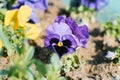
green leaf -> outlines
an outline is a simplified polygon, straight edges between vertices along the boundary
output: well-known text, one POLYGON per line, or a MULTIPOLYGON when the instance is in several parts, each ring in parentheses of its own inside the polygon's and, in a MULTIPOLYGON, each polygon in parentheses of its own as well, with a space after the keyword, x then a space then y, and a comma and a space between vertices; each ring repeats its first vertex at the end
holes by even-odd
POLYGON ((29 60, 32 59, 32 58, 34 54, 34 48, 31 46, 30 46, 27 52, 26 54, 25 52, 25 60, 29 60))
POLYGON ((44 77, 43 77, 39 80, 48 80, 44 77))
POLYGON ((4 51, 4 48, 0 49, 0 56, 2 56, 4 51))
POLYGON ((0 78, 3 77, 3 76, 8 74, 10 72, 6 70, 1 70, 0 73, 0 78))
POLYGON ((7 7, 6 5, 7 9, 11 9, 12 6, 16 0, 7 0, 7 7))
POLYGON ((8 56, 11 56, 13 52, 12 49, 12 47, 10 43, 5 35, 2 31, 1 28, 2 30, 2 25, 0 25, 0 38, 2 41, 4 45, 7 50, 8 54, 8 56))
POLYGON ((57 80, 66 80, 66 78, 64 77, 59 77, 59 79, 57 80))
POLYGON ((62 65, 59 58, 57 54, 53 53, 51 57, 50 61, 55 69, 55 70, 59 70, 62 66, 62 65))
POLYGON ((34 76, 30 70, 27 70, 27 71, 26 75, 28 80, 34 80, 34 76))
POLYGON ((40 61, 36 60, 34 62, 36 66, 36 68, 39 72, 40 74, 45 75, 47 72, 45 64, 40 61))

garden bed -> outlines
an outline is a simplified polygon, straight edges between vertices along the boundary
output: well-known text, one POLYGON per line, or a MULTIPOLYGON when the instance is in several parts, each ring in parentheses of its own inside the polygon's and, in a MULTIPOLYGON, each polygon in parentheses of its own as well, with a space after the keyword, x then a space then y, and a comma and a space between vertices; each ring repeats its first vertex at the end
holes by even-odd
MULTIPOLYGON (((114 37, 103 35, 104 34, 104 30, 102 26, 98 26, 100 25, 96 22, 92 23, 91 22, 89 26, 88 27, 90 36, 88 42, 88 43, 86 46, 86 48, 81 48, 81 47, 77 49, 78 51, 77 56, 78 54, 79 59, 81 62, 79 66, 79 67, 63 74, 60 75, 63 76, 67 77, 68 80, 114 80, 120 73, 120 65, 112 62, 106 58, 105 59, 105 55, 107 51, 117 47, 119 44, 117 40, 114 37)), ((49 0, 49 6, 47 10, 43 12, 44 11, 38 11, 40 22, 40 27, 39 25, 40 32, 40 36, 37 40, 33 41, 29 41, 29 43, 35 47, 35 54, 34 56, 35 58, 44 62, 47 64, 49 63, 50 56, 51 52, 47 50, 44 46, 44 37, 46 36, 46 32, 45 31, 49 24, 53 23, 54 19, 59 15, 63 15, 70 16, 69 13, 64 10, 66 8, 60 0, 49 0)), ((5 53, 4 56, 0 57, 0 69, 3 69, 7 66, 5 65, 9 65, 8 57, 7 57, 5 53)))

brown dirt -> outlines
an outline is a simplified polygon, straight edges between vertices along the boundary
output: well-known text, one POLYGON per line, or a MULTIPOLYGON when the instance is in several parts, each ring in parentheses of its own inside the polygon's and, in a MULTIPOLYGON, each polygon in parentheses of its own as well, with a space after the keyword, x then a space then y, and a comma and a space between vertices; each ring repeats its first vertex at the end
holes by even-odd
MULTIPOLYGON (((106 51, 116 47, 118 44, 116 40, 113 37, 109 36, 103 36, 103 31, 102 27, 98 26, 100 25, 96 23, 91 23, 91 25, 89 27, 90 37, 87 45, 86 48, 79 48, 79 51, 78 56, 82 56, 82 60, 83 58, 86 63, 87 64, 84 64, 80 67, 77 69, 71 71, 67 73, 66 72, 66 76, 68 77, 68 80, 111 80, 120 73, 119 65, 117 65, 107 60, 106 59, 104 56, 106 51)), ((48 12, 44 12, 40 13, 40 20, 41 25, 40 27, 42 32, 41 37, 44 36, 45 36, 45 30, 47 26, 53 22, 56 16, 60 15, 64 15, 69 16, 69 13, 65 12, 64 7, 60 0, 49 0, 50 5, 47 11, 48 12)), ((40 38, 36 43, 42 47, 44 46, 43 42, 44 40, 40 38)))
MULTIPOLYGON (((104 56, 106 51, 109 50, 110 50, 118 45, 117 41, 112 37, 108 36, 103 36, 103 31, 102 27, 98 26, 100 25, 96 23, 91 23, 91 25, 89 27, 90 37, 87 45, 86 48, 79 48, 79 51, 78 56, 82 56, 82 58, 86 63, 87 64, 82 64, 79 68, 66 73, 66 75, 64 76, 68 77, 68 80, 113 80, 113 78, 119 74, 120 74, 120 69, 119 65, 113 63, 107 60, 106 59, 104 56)), ((49 0, 49 7, 47 11, 43 12, 44 11, 39 11, 40 25, 40 32, 41 30, 40 38, 34 42, 36 42, 36 47, 35 45, 36 52, 35 57, 40 59, 41 60, 45 62, 48 62, 48 56, 50 56, 50 52, 47 51, 44 47, 44 42, 45 30, 49 24, 53 23, 54 20, 56 16, 60 15, 64 15, 69 16, 69 13, 65 12, 64 10, 64 6, 60 0, 49 0)), ((4 64, 7 64, 6 60, 8 60, 4 57, 1 57, 0 60, 0 68, 1 70, 4 66, 4 64), (2 67, 1 65, 2 62, 2 67)))

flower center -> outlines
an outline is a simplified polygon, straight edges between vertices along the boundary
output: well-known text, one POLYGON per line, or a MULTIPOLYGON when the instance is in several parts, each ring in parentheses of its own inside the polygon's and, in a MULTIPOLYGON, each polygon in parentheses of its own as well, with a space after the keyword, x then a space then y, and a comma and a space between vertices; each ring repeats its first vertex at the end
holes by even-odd
POLYGON ((62 42, 58 42, 57 46, 62 47, 63 45, 63 43, 62 42))

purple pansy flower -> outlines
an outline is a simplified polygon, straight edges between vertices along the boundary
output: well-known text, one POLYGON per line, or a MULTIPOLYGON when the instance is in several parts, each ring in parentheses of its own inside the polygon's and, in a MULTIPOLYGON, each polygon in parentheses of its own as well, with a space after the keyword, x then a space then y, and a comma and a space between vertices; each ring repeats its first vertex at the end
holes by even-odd
POLYGON ((80 4, 92 9, 99 10, 103 8, 104 6, 108 4, 109 0, 80 0, 80 4))
POLYGON ((60 57, 64 54, 71 53, 75 51, 77 47, 77 43, 75 39, 74 40, 74 35, 73 35, 71 30, 69 26, 66 24, 62 22, 58 23, 56 22, 54 23, 47 28, 46 33, 47 35, 45 39, 45 47, 49 48, 47 49, 53 49, 57 54, 58 52, 58 54, 60 57))
POLYGON ((80 46, 85 47, 87 42, 88 42, 89 34, 88 29, 86 25, 78 26, 76 22, 71 18, 69 17, 67 18, 62 16, 58 16, 55 20, 55 22, 59 22, 57 23, 62 22, 63 22, 67 24, 71 29, 73 34, 75 35, 77 40, 76 39, 78 46, 80 46))
POLYGON ((30 7, 31 7, 32 11, 32 13, 30 17, 30 21, 34 23, 38 23, 39 21, 36 10, 38 9, 41 10, 45 10, 49 7, 48 6, 47 0, 17 0, 18 4, 13 6, 12 5, 12 9, 20 8, 21 5, 26 5, 30 7))
POLYGON ((86 47, 85 46, 88 40, 89 36, 88 30, 87 26, 83 26, 79 27, 78 26, 72 18, 67 18, 62 16, 58 16, 55 20, 53 24, 48 27, 46 31, 46 35, 47 35, 44 42, 45 42, 45 47, 49 48, 47 49, 52 49, 61 57, 63 54, 72 53, 75 51, 78 46, 86 47))

